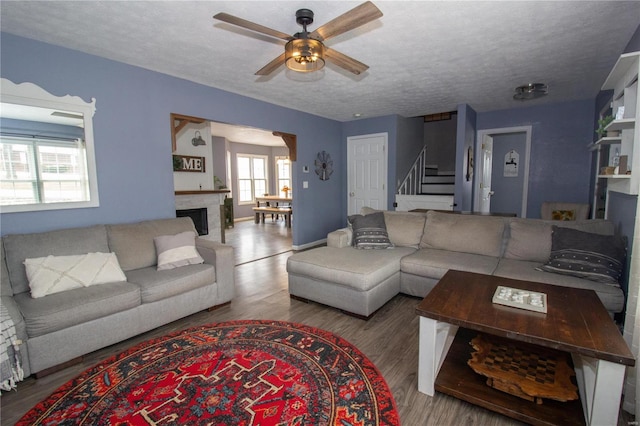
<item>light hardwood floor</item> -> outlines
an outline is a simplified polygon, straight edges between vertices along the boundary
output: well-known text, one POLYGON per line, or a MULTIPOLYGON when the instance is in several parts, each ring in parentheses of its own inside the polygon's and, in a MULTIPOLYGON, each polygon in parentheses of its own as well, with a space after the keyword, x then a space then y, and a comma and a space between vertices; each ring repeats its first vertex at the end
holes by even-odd
MULTIPOLYGON (((517 425, 521 423, 437 392, 433 398, 417 392, 418 336, 418 317, 413 310, 420 299, 398 295, 367 321, 348 316, 334 309, 316 304, 291 300, 287 291, 286 261, 291 254, 291 230, 285 227, 282 221, 255 225, 252 221, 236 223, 235 229, 227 230, 227 243, 236 248, 236 296, 230 305, 211 312, 201 312, 131 339, 87 355, 81 363, 38 380, 31 377, 20 383, 17 390, 3 394, 1 398, 1 425, 12 425, 35 404, 46 397, 58 387, 88 368, 112 355, 141 342, 192 326, 237 319, 269 319, 301 323, 331 331, 354 344, 376 365, 386 380, 395 398, 402 423, 406 426, 423 425, 517 425)), ((619 425, 627 425, 629 420, 620 418, 619 425)))

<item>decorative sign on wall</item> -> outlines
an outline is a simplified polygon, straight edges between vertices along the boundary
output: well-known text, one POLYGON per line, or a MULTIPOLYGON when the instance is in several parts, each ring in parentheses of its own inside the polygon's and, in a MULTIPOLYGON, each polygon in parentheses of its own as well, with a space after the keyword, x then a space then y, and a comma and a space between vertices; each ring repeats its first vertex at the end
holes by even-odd
POLYGON ((504 177, 517 177, 518 175, 519 155, 517 151, 511 150, 505 154, 504 171, 504 177))
POLYGON ((316 173, 319 177, 320 180, 328 180, 333 172, 333 162, 330 155, 325 151, 320 151, 317 155, 315 162, 316 169, 316 173))
POLYGON ((173 170, 175 171, 192 172, 205 173, 205 157, 179 155, 173 154, 173 170))

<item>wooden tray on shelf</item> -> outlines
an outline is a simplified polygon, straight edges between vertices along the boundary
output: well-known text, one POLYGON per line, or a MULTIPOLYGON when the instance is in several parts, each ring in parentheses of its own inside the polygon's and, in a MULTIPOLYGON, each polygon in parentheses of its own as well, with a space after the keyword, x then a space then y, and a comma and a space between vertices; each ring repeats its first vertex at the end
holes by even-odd
POLYGON ((460 328, 445 359, 435 382, 435 390, 479 406, 532 425, 545 426, 585 426, 585 420, 580 399, 563 402, 550 399, 541 404, 537 404, 496 389, 486 385, 486 377, 476 373, 467 365, 473 349, 469 342, 479 333, 472 330, 460 328))
POLYGON ((477 373, 487 377, 487 385, 493 388, 527 400, 542 404, 544 398, 564 402, 578 399, 577 388, 570 378, 576 374, 570 365, 571 361, 568 353, 563 352, 488 335, 479 334, 469 342, 474 349, 467 364, 477 373))

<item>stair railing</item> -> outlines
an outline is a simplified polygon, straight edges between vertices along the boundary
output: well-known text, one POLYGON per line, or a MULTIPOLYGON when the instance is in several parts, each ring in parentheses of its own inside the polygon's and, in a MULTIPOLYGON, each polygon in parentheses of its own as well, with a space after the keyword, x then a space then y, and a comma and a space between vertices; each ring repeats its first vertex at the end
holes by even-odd
POLYGON ((421 194, 421 186, 423 177, 425 173, 426 161, 426 146, 424 146, 404 179, 398 188, 397 194, 402 195, 416 195, 421 194))

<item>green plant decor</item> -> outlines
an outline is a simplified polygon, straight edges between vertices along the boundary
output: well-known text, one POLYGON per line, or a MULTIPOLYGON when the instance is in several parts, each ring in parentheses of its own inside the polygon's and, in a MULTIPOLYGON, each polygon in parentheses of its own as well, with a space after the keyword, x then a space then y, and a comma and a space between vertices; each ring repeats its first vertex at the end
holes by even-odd
POLYGON ((218 189, 225 189, 227 188, 220 178, 214 175, 214 187, 216 187, 218 189))
POLYGON ((179 171, 181 168, 181 158, 177 156, 173 155, 172 157, 173 167, 173 171, 179 171))
POLYGON ((596 131, 599 137, 603 137, 606 133, 606 132, 605 128, 613 121, 613 117, 612 115, 608 115, 598 120, 599 127, 596 131))

